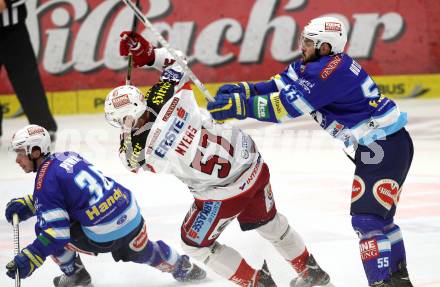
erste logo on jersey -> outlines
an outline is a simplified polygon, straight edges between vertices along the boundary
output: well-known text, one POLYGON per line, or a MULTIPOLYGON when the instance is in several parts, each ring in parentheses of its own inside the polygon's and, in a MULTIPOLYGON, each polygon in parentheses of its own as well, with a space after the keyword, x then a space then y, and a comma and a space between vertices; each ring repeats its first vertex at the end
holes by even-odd
POLYGON ((360 198, 362 197, 365 192, 365 184, 362 178, 355 174, 353 182, 352 187, 351 201, 352 203, 356 201, 360 198))
POLYGON ((389 179, 381 179, 374 184, 373 189, 373 194, 376 200, 384 207, 388 210, 390 210, 393 205, 393 204, 397 204, 399 193, 399 185, 395 180, 389 179))
POLYGON ((162 158, 164 157, 175 142, 178 136, 182 131, 187 119, 189 114, 185 110, 185 109, 181 107, 177 109, 177 117, 175 117, 170 127, 166 132, 164 137, 156 148, 155 153, 156 155, 162 158))
POLYGON ((124 94, 113 98, 112 101, 113 106, 117 109, 130 104, 129 94, 124 94))
POLYGON ((340 55, 335 55, 327 64, 323 69, 320 74, 320 76, 322 80, 326 80, 336 69, 342 61, 342 57, 338 56, 340 55))

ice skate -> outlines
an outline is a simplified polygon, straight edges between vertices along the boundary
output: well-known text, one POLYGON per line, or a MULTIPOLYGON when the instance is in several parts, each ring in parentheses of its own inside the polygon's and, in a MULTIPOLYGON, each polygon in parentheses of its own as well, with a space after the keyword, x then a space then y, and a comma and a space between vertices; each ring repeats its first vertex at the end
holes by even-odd
POLYGON ((413 286, 409 278, 409 275, 406 266, 406 261, 401 261, 398 265, 398 271, 392 273, 391 278, 392 283, 397 287, 413 287, 413 286))
POLYGON ((330 278, 328 274, 320 268, 320 267, 316 262, 313 256, 310 254, 306 264, 306 268, 297 278, 293 279, 290 283, 290 287, 303 287, 322 286, 327 284, 330 282, 330 278))
POLYGON ((258 271, 257 276, 255 287, 277 287, 277 286, 272 278, 267 266, 266 261, 264 261, 262 268, 258 271))
POLYGON ((172 273, 173 277, 178 281, 181 282, 196 281, 201 280, 206 278, 206 271, 205 271, 195 264, 190 262, 189 257, 186 255, 181 255, 177 262, 175 270, 172 273))
POLYGON ((58 276, 53 279, 54 286, 59 287, 73 287, 77 286, 90 287, 94 287, 91 283, 91 279, 90 275, 85 268, 81 261, 80 257, 78 255, 75 259, 75 267, 76 269, 74 273, 70 276, 65 275, 65 274, 58 276))

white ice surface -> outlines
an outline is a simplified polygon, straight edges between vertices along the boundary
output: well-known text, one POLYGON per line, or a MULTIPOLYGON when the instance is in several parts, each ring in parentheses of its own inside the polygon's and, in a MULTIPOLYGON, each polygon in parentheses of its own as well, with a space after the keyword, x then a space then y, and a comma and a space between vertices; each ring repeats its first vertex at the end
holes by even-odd
MULTIPOLYGON (((283 125, 268 125, 251 120, 236 122, 253 136, 270 168, 272 185, 278 210, 287 216, 291 224, 304 238, 308 247, 320 264, 331 276, 333 285, 340 287, 367 286, 358 251, 358 239, 351 227, 349 212, 352 177, 354 167, 334 141, 307 118, 300 118, 283 125)), ((399 102, 401 110, 409 112, 409 126, 415 145, 415 157, 399 205, 396 221, 401 227, 405 239, 410 275, 416 287, 440 287, 440 100, 406 100, 399 102)), ((123 168, 117 156, 118 136, 117 131, 105 123, 103 115, 57 117, 59 132, 55 151, 74 150, 79 152, 98 167, 107 175, 119 181, 134 192, 147 222, 149 237, 154 240, 162 239, 180 251, 180 225, 193 200, 186 187, 173 177, 143 173, 136 175, 130 173, 123 168)), ((14 282, 5 275, 5 265, 13 256, 12 229, 3 216, 6 203, 12 198, 32 193, 34 174, 24 174, 14 161, 14 155, 7 152, 7 144, 14 131, 26 124, 25 118, 3 120, 4 133, 0 153, 0 287, 13 286, 14 282)), ((148 266, 131 263, 115 263, 108 254, 95 257, 82 256, 83 261, 90 272, 96 287, 133 286, 181 286, 170 277, 148 266)), ((285 287, 295 275, 293 271, 269 243, 265 242, 256 232, 241 232, 236 222, 228 227, 220 237, 219 241, 235 248, 257 269, 266 258, 278 286, 285 287)), ((30 277, 22 281, 22 286, 52 286, 52 278, 60 273, 55 263, 49 260, 30 277)), ((33 228, 34 219, 20 224, 21 247, 34 240, 33 228)), ((234 286, 209 270, 208 279, 197 286, 234 286)))

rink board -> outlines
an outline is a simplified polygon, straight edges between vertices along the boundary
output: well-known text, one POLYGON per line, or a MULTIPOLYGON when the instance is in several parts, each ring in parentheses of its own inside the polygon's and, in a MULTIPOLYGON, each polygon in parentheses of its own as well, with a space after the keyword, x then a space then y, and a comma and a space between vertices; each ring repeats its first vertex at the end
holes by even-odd
MULTIPOLYGON (((374 79, 379 86, 383 94, 392 98, 401 99, 415 98, 422 99, 436 98, 440 97, 440 74, 431 74, 427 75, 411 75, 389 76, 375 76, 374 79)), ((56 115, 87 114, 103 113, 104 101, 107 94, 113 87, 106 89, 96 89, 69 91, 53 92, 47 92, 48 101, 52 112, 56 115)), ((4 106, 4 111, 5 117, 14 117, 20 114, 20 106, 18 100, 15 95, 0 95, 0 104, 4 106)), ((200 91, 193 85, 199 105, 206 106, 206 101, 200 91)), ((212 84, 206 84, 206 88, 214 95, 219 86, 224 83, 216 83, 212 84)), ((145 92, 150 86, 145 86, 140 88, 145 92)))

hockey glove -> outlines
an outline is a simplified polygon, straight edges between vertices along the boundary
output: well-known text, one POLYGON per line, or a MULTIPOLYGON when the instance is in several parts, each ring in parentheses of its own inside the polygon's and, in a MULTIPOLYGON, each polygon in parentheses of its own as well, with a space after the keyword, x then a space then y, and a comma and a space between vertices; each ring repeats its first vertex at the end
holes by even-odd
POLYGON ((23 221, 35 215, 35 209, 34 204, 33 195, 26 195, 28 196, 13 199, 7 204, 5 212, 5 216, 8 222, 12 222, 12 218, 13 214, 17 214, 19 218, 19 221, 23 221))
POLYGON ((214 119, 218 121, 222 121, 228 119, 234 118, 239 119, 245 119, 247 116, 248 105, 246 97, 242 91, 238 93, 224 94, 217 94, 214 102, 209 102, 207 106, 208 111, 209 111, 214 119))
POLYGON ((244 93, 246 97, 246 99, 248 99, 256 94, 255 88, 254 84, 246 82, 241 82, 237 84, 226 84, 221 86, 218 90, 216 94, 216 96, 220 95, 221 94, 244 93))
POLYGON ((37 250, 31 245, 23 249, 19 254, 15 256, 13 260, 6 265, 7 273, 6 273, 10 278, 15 279, 17 269, 18 270, 20 279, 26 278, 30 276, 35 270, 43 264, 45 257, 41 256, 37 250))
POLYGON ((134 32, 129 31, 125 31, 120 34, 121 39, 120 42, 120 49, 119 51, 121 56, 128 56, 130 53, 133 57, 133 64, 135 68, 153 64, 155 60, 155 47, 139 34, 134 32))

